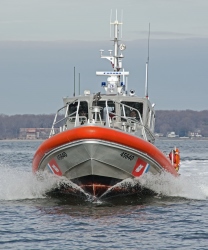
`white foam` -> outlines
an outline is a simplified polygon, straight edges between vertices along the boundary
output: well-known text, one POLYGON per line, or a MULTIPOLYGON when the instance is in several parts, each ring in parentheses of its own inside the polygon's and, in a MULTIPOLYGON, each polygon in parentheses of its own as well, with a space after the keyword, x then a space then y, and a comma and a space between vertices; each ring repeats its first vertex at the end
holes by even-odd
POLYGON ((164 173, 160 175, 161 176, 148 174, 142 178, 137 180, 141 183, 141 185, 154 191, 158 194, 163 196, 182 197, 190 199, 206 199, 206 196, 202 191, 197 183, 195 183, 189 178, 183 176, 175 177, 170 174, 166 173, 164 173))
POLYGON ((45 197, 45 193, 55 186, 56 184, 57 186, 57 179, 55 178, 47 178, 46 176, 41 180, 36 177, 32 172, 26 172, 22 170, 14 169, 10 167, 6 166, 0 166, 1 167, 0 184, 0 200, 13 200, 28 199, 43 198, 45 197))
MULTIPOLYGON (((177 178, 168 173, 164 173, 159 176, 157 175, 146 174, 142 177, 134 180, 130 179, 126 180, 116 185, 122 185, 120 186, 127 184, 133 186, 139 182, 141 185, 154 191, 160 195, 167 196, 182 197, 190 199, 208 199, 208 160, 192 160, 190 161, 183 161, 181 164, 180 173, 181 175, 177 178)), ((52 189, 64 183, 84 193, 82 189, 65 178, 61 178, 50 174, 41 174, 39 178, 30 171, 19 170, 10 166, 7 166, 0 164, 1 173, 0 178, 0 200, 12 200, 29 199, 44 198, 46 193, 52 189)), ((93 196, 88 198, 94 202, 93 196)), ((105 194, 109 192, 109 189, 105 194)))
POLYGON ((181 163, 180 176, 176 177, 166 172, 165 172, 160 175, 155 175, 148 173, 139 178, 131 179, 127 179, 119 183, 108 190, 101 196, 105 195, 113 189, 117 187, 121 187, 127 185, 132 187, 138 183, 142 186, 151 190, 162 196, 177 197, 181 197, 189 199, 203 200, 208 198, 208 172, 207 168, 208 166, 208 161, 186 161, 181 163))
POLYGON ((207 169, 208 165, 208 161, 195 161, 185 161, 181 163, 180 173, 180 177, 175 177, 168 173, 164 173, 159 176, 155 175, 148 174, 142 178, 138 180, 143 186, 149 188, 162 195, 169 196, 182 197, 190 199, 199 199, 199 200, 208 198, 208 173, 207 169))

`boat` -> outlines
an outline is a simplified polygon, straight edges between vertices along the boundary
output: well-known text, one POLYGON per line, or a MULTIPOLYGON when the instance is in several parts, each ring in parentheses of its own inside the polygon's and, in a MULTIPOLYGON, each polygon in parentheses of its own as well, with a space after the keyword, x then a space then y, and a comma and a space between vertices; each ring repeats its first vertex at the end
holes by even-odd
POLYGON ((109 50, 109 55, 104 55, 104 51, 100 49, 101 59, 107 59, 111 65, 111 70, 103 71, 97 71, 95 75, 104 77, 106 80, 101 82, 101 86, 104 90, 104 94, 100 91, 92 93, 88 90, 85 90, 83 95, 75 96, 75 90, 73 97, 63 97, 63 106, 57 112, 54 119, 49 137, 39 147, 35 153, 32 164, 32 169, 34 173, 51 173, 59 178, 64 178, 69 181, 72 185, 62 187, 62 192, 78 195, 84 193, 97 198, 135 192, 142 195, 152 191, 141 186, 139 180, 148 174, 159 175, 166 172, 174 176, 178 176, 173 163, 165 154, 154 145, 155 141, 154 131, 155 121, 155 115, 154 104, 151 104, 148 94, 148 61, 146 64, 146 72, 145 93, 144 97, 138 97, 133 89, 128 91, 128 81, 129 71, 125 71, 122 65, 122 61, 124 57, 123 53, 126 48, 125 44, 121 43, 119 33, 119 27, 123 25, 118 20, 116 15, 115 21, 110 23, 114 28, 114 50, 109 50), (128 183, 138 183, 135 185, 128 185, 128 183))
POLYGON ((168 139, 169 138, 179 138, 179 135, 175 134, 175 132, 173 131, 167 134, 168 139))

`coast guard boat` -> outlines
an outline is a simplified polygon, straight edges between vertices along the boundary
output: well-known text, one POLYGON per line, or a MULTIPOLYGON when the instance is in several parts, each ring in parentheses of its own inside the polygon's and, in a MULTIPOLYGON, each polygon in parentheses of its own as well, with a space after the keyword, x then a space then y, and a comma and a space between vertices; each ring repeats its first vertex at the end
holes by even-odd
MULTIPOLYGON (((173 163, 158 148, 154 146, 155 139, 154 135, 155 115, 154 106, 150 102, 146 91, 145 97, 138 97, 133 90, 127 91, 127 77, 130 73, 124 70, 122 66, 123 52, 126 46, 120 42, 119 31, 119 27, 123 24, 117 21, 117 16, 115 21, 110 24, 114 26, 114 51, 110 50, 108 55, 104 55, 101 49, 101 57, 110 61, 112 69, 108 71, 100 71, 96 72, 96 76, 106 76, 106 81, 101 84, 104 89, 105 93, 98 92, 94 95, 88 91, 84 91, 84 95, 63 98, 64 106, 58 110, 55 116, 49 138, 42 143, 37 150, 33 159, 32 168, 34 173, 45 171, 67 178, 75 187, 95 197, 101 197, 107 193, 117 194, 124 193, 128 189, 128 185, 122 185, 122 183, 142 178, 148 173, 159 175, 164 172, 168 172, 174 176, 178 175, 173 163)), ((74 188, 64 187, 65 192, 76 194, 74 188)), ((139 184, 133 191, 142 193, 142 188, 139 184)), ((148 66, 146 63, 146 90, 147 88, 147 70, 148 66)))

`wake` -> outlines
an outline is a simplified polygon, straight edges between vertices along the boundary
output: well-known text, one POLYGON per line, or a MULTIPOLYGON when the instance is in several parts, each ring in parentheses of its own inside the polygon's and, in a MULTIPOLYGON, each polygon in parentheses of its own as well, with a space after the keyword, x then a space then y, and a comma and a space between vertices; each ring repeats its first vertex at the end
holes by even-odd
POLYGON ((44 181, 39 180, 32 172, 27 172, 22 170, 18 170, 17 168, 14 169, 10 167, 6 166, 0 166, 1 170, 0 181, 0 200, 15 200, 30 199, 45 198, 46 196, 45 197, 46 192, 52 188, 56 185, 57 185, 57 179, 55 178, 50 178, 44 177, 44 181))
MULTIPOLYGON (((131 190, 138 185, 145 189, 148 189, 161 196, 176 197, 186 198, 189 199, 204 200, 208 198, 208 160, 198 161, 191 161, 185 161, 181 163, 180 175, 179 177, 175 177, 168 173, 164 173, 159 176, 157 175, 147 174, 140 178, 126 180, 116 185, 108 190, 103 197, 107 194, 110 194, 111 190, 116 188, 128 186, 131 190)), ((0 165, 1 172, 0 179, 0 200, 13 200, 36 199, 42 199, 46 198, 48 193, 53 190, 61 187, 65 185, 75 190, 83 195, 87 201, 95 202, 95 199, 86 193, 79 187, 63 177, 59 177, 49 174, 34 175, 31 171, 28 172, 7 166, 0 165)))

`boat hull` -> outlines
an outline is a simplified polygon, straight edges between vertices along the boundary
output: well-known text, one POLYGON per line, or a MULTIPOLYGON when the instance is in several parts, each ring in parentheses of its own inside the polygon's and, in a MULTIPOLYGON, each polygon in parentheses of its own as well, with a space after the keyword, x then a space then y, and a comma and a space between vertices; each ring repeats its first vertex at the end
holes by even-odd
MULTIPOLYGON (((124 192, 123 186, 119 187, 117 184, 127 179, 133 179, 136 177, 142 177, 145 173, 149 172, 153 174, 159 174, 166 170, 177 177, 177 173, 165 155, 152 144, 140 138, 128 134, 124 132, 112 129, 95 126, 84 126, 68 130, 50 138, 41 144, 36 153, 33 160, 33 172, 42 171, 50 172, 59 176, 64 176, 88 193, 94 196, 99 197, 106 193, 109 189, 124 192), (116 184, 118 188, 113 188, 116 184)), ((67 187, 64 191, 67 192, 67 187)))

